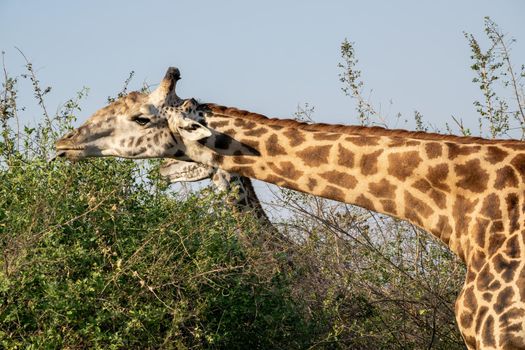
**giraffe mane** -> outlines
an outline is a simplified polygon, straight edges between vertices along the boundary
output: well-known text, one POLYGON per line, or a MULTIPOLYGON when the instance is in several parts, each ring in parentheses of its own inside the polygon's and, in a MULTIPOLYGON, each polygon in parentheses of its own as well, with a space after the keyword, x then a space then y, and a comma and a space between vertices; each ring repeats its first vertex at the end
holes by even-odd
POLYGON ((290 119, 269 118, 263 115, 231 107, 227 107, 210 103, 199 105, 199 109, 210 112, 215 116, 220 116, 246 120, 273 126, 278 126, 295 129, 309 131, 331 132, 349 134, 363 134, 375 136, 379 136, 400 137, 421 140, 448 141, 464 144, 492 144, 504 142, 511 144, 518 144, 525 147, 525 142, 514 139, 487 139, 479 137, 467 136, 461 136, 418 131, 412 131, 401 129, 389 129, 378 126, 363 126, 336 124, 316 123, 312 124, 290 119))

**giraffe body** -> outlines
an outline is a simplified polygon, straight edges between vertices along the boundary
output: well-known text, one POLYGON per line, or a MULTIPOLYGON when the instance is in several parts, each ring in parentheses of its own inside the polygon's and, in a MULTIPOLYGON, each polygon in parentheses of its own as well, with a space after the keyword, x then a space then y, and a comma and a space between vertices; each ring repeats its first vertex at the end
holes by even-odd
POLYGON ((80 128, 57 143, 58 153, 72 159, 90 156, 121 156, 133 158, 166 157, 192 161, 228 172, 265 181, 296 190, 356 205, 409 221, 437 237, 462 259, 468 268, 465 283, 456 303, 456 320, 469 349, 525 349, 525 260, 522 256, 525 252, 525 143, 511 140, 492 140, 386 129, 320 124, 305 124, 290 120, 271 119, 245 111, 176 98, 174 76, 168 73, 161 86, 150 95, 128 97, 98 112, 80 128), (144 145, 129 141, 129 137, 142 137, 144 145), (164 141, 155 143, 155 135, 164 141))

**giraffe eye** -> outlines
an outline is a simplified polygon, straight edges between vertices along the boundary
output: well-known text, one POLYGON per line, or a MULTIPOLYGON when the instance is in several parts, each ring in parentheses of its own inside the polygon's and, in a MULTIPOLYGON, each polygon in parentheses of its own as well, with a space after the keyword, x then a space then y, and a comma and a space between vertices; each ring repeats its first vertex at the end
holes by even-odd
POLYGON ((145 117, 141 115, 134 117, 131 119, 138 124, 142 126, 143 126, 149 123, 150 121, 150 119, 145 117))

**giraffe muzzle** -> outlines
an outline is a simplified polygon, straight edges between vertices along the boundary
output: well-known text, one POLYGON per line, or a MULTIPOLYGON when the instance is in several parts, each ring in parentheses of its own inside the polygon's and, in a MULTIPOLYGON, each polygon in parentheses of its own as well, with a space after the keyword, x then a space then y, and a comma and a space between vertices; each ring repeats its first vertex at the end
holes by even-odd
POLYGON ((58 140, 55 145, 56 153, 54 157, 49 160, 53 161, 59 158, 65 158, 73 160, 81 158, 85 150, 85 146, 80 146, 75 144, 72 139, 73 132, 58 140))

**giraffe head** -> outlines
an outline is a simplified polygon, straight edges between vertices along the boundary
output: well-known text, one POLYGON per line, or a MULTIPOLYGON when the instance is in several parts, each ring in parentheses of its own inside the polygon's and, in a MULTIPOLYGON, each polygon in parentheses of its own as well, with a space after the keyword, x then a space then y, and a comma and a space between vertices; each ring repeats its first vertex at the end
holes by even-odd
POLYGON ((192 182, 210 179, 216 188, 222 191, 226 191, 230 190, 232 186, 242 187, 240 189, 241 198, 243 193, 242 182, 239 175, 229 173, 220 169, 199 163, 183 161, 174 159, 170 159, 163 162, 160 168, 160 174, 171 183, 184 182, 192 182))
POLYGON ((190 119, 182 119, 178 121, 172 132, 168 125, 168 119, 164 111, 175 108, 179 108, 183 111, 190 106, 193 102, 184 103, 177 95, 175 89, 176 83, 180 78, 179 69, 171 67, 167 72, 159 87, 150 94, 132 92, 94 113, 83 125, 64 136, 56 142, 57 156, 75 160, 90 157, 114 156, 128 158, 144 158, 173 157, 181 159, 186 159, 187 148, 182 141, 181 134, 190 139, 199 139, 210 135, 209 131, 190 119))
POLYGON ((160 175, 171 183, 184 182, 193 182, 211 178, 217 169, 203 164, 192 162, 182 161, 174 159, 167 159, 169 160, 164 160, 160 167, 160 175))

